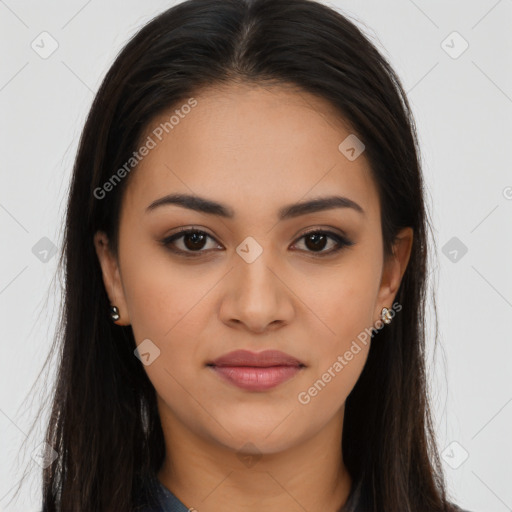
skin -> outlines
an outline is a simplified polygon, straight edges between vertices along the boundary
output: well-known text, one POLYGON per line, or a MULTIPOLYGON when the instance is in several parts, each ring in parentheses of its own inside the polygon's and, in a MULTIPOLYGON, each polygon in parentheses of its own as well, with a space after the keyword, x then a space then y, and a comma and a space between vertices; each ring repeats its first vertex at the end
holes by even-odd
MULTIPOLYGON (((352 481, 342 461, 341 443, 345 401, 362 372, 370 345, 369 341, 335 377, 306 404, 299 403, 298 394, 309 389, 366 328, 378 325, 383 307, 391 308, 410 255, 413 233, 411 227, 400 231, 392 257, 384 259, 379 198, 364 152, 352 162, 337 147, 352 131, 325 100, 283 87, 266 88, 239 84, 223 88, 207 89, 194 96, 198 103, 130 174, 121 209, 118 260, 111 253, 105 233, 97 232, 94 241, 110 301, 120 309, 119 325, 131 325, 137 344, 149 338, 161 352, 145 369, 157 392, 159 410, 166 443, 166 459, 157 477, 187 506, 202 512, 225 510, 265 511, 336 511, 346 501, 352 481), (246 391, 224 381, 204 364, 226 353, 241 348, 256 352, 276 348, 301 360, 307 366, 289 380, 266 392, 246 391), (350 198, 363 208, 364 215, 351 208, 335 208, 278 222, 277 211, 285 205, 335 194, 350 198), (149 204, 170 193, 193 194, 223 203, 235 212, 232 220, 167 204, 146 213, 149 204), (159 242, 182 227, 200 229, 212 237, 195 246, 182 237, 173 243, 177 249, 204 252, 197 258, 176 255, 159 242), (331 238, 317 248, 303 234, 318 227, 344 235, 355 244, 330 255, 326 254, 338 244, 331 238), (249 264, 235 249, 250 235, 264 251, 249 264)), ((174 108, 151 122, 145 135, 170 116, 174 108)))

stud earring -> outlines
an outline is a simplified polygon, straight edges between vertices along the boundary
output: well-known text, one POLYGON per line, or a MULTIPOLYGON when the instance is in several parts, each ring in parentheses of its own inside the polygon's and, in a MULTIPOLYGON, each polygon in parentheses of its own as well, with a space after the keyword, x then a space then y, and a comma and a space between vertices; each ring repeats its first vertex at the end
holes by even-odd
POLYGON ((385 307, 382 310, 381 314, 381 318, 384 323, 386 324, 390 324, 392 320, 393 316, 391 315, 390 310, 385 307))
POLYGON ((111 318, 114 322, 120 319, 119 311, 117 307, 115 306, 111 306, 110 309, 110 314, 111 318))

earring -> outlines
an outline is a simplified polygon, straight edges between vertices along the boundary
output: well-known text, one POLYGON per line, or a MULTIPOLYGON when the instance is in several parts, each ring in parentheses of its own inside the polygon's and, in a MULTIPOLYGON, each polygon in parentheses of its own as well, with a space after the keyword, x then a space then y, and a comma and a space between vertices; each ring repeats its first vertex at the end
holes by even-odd
POLYGON ((384 323, 386 324, 390 324, 392 320, 393 316, 391 315, 390 310, 385 307, 382 310, 381 314, 381 318, 384 323))
POLYGON ((119 311, 117 307, 115 306, 111 306, 110 309, 110 314, 111 318, 114 322, 120 319, 119 311))

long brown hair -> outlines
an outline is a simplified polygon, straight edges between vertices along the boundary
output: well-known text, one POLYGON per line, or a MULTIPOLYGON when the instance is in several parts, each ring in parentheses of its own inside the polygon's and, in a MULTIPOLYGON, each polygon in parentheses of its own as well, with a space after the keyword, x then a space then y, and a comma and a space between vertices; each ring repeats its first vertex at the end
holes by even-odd
POLYGON ((356 511, 440 512, 453 510, 448 502, 431 419, 425 364, 425 310, 427 294, 427 216, 415 124, 405 92, 390 64, 353 22, 335 10, 311 0, 188 0, 169 9, 144 26, 120 52, 99 88, 83 129, 70 187, 61 260, 65 289, 60 331, 51 350, 59 349, 58 369, 45 441, 57 452, 57 459, 43 471, 43 511, 132 511, 142 480, 159 469, 166 454, 154 389, 134 352, 135 342, 131 328, 114 325, 108 315, 109 305, 92 239, 97 230, 106 231, 116 253, 121 199, 129 177, 117 184, 104 200, 94 193, 130 158, 147 126, 159 113, 197 94, 201 88, 237 82, 287 85, 326 99, 363 142, 381 202, 382 233, 385 251, 389 254, 395 236, 402 227, 413 227, 414 238, 410 261, 395 299, 404 307, 390 325, 376 333, 363 372, 346 402, 342 444, 344 461, 359 493, 350 497, 356 511))

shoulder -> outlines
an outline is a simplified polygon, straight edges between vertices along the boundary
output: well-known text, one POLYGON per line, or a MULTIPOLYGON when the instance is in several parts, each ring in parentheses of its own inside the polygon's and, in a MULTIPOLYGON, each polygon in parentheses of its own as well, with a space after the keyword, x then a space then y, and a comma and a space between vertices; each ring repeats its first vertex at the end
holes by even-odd
POLYGON ((140 486, 140 490, 137 496, 136 503, 134 511, 139 512, 189 512, 189 509, 168 489, 161 483, 155 475, 149 475, 140 486))

